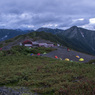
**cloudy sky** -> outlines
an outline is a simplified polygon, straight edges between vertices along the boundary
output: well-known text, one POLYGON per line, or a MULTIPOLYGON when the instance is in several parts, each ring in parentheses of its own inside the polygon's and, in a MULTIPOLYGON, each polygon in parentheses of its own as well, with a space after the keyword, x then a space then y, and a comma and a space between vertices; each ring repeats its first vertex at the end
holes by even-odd
POLYGON ((65 29, 75 25, 81 27, 89 29, 95 29, 95 0, 0 0, 0 28, 16 29, 20 28, 21 29, 36 29, 40 27, 44 27, 55 28, 65 29))

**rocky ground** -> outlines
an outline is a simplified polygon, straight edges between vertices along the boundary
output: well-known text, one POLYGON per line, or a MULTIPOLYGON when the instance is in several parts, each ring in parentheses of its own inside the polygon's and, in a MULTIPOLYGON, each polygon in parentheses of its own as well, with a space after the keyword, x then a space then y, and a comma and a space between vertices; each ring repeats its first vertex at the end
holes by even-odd
POLYGON ((0 87, 0 95, 38 95, 40 94, 30 92, 27 88, 24 87, 16 88, 4 87, 6 86, 2 87, 0 87))
POLYGON ((87 62, 93 59, 95 59, 95 56, 90 55, 82 53, 76 51, 70 50, 68 53, 67 48, 63 47, 54 47, 58 49, 56 50, 51 52, 45 55, 42 56, 45 56, 53 58, 56 56, 58 56, 58 58, 63 58, 61 59, 65 60, 65 58, 69 58, 71 60, 75 61, 79 61, 79 59, 75 57, 78 55, 79 57, 84 59, 83 63, 84 62, 87 62))

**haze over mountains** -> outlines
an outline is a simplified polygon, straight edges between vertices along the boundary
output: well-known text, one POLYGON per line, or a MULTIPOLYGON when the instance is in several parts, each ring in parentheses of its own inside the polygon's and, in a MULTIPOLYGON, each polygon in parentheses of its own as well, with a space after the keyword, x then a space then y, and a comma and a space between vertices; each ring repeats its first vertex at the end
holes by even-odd
MULTIPOLYGON (((41 31, 48 32, 53 34, 56 35, 66 43, 66 46, 69 46, 67 47, 72 48, 79 51, 88 53, 89 54, 95 55, 95 38, 94 34, 95 36, 95 31, 85 29, 77 27, 78 26, 74 26, 66 30, 57 29, 45 28, 40 28, 36 30, 36 31, 40 32, 41 31)), ((34 31, 34 30, 25 31, 19 30, 12 30, 4 29, 0 29, 0 41, 3 41, 14 37, 18 35, 29 33, 34 31)))
POLYGON ((17 30, 9 29, 0 29, 0 41, 2 41, 7 40, 16 36, 29 33, 33 31, 35 30, 33 30, 29 31, 31 30, 25 30, 15 29, 17 30))

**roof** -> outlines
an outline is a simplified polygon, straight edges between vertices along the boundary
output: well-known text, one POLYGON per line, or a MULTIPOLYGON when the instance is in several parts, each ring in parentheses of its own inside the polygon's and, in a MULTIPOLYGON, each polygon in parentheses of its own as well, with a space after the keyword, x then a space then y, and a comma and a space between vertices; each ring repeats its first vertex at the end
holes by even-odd
POLYGON ((32 44, 40 44, 37 42, 32 42, 32 44))
POLYGON ((24 46, 32 47, 31 46, 33 45, 31 44, 24 44, 24 46))
POLYGON ((23 44, 32 44, 32 41, 28 40, 27 40, 22 43, 23 44))
POLYGON ((48 40, 40 39, 35 42, 42 43, 47 43, 52 44, 54 43, 48 40))
POLYGON ((47 45, 47 43, 39 43, 39 45, 47 45))

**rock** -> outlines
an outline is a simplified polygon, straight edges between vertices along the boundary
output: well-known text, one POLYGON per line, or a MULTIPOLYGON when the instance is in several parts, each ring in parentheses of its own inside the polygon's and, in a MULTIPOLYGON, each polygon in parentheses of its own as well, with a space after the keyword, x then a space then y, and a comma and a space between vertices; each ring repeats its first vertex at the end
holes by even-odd
POLYGON ((7 87, 3 86, 5 87, 0 87, 0 95, 25 95, 23 94, 28 95, 40 95, 38 93, 34 93, 30 92, 27 88, 23 87, 19 88, 13 88, 7 87))
POLYGON ((91 63, 94 64, 95 64, 95 63, 91 63))

